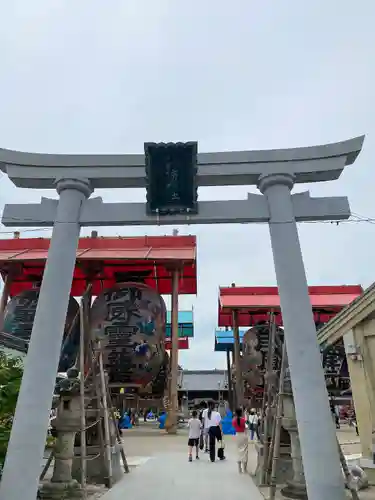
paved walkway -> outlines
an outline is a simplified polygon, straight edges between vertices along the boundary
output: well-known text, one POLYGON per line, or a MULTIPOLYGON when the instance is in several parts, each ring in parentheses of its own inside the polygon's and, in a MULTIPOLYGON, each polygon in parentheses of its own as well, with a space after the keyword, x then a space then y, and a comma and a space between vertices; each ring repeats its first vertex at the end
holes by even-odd
MULTIPOLYGON (((99 500, 121 500, 132 498, 139 500, 148 500, 151 496, 153 500, 190 500, 195 497, 204 500, 216 500, 227 497, 231 500, 264 500, 263 496, 254 484, 250 476, 246 474, 240 475, 237 470, 236 457, 236 446, 234 436, 225 436, 227 461, 210 463, 207 455, 201 454, 200 461, 188 463, 186 446, 187 438, 187 433, 181 430, 177 436, 169 436, 149 425, 124 433, 123 440, 131 471, 112 490, 101 496, 99 500)), ((344 428, 338 434, 346 454, 357 453, 358 444, 352 430, 344 428)), ((255 470, 256 457, 253 445, 249 445, 249 470, 255 470)), ((373 489, 360 492, 360 498, 371 500, 375 498, 373 489)), ((267 488, 263 492, 267 496, 267 488)))
POLYGON ((238 474, 235 456, 229 455, 227 461, 211 463, 206 455, 202 454, 201 459, 188 464, 186 453, 178 451, 161 453, 149 458, 144 464, 133 470, 99 500, 122 500, 126 498, 135 498, 139 500, 147 500, 151 497, 155 500, 191 500, 191 498, 201 498, 205 500, 217 500, 221 498, 230 498, 230 500, 264 500, 264 498, 256 487, 248 474, 238 474))

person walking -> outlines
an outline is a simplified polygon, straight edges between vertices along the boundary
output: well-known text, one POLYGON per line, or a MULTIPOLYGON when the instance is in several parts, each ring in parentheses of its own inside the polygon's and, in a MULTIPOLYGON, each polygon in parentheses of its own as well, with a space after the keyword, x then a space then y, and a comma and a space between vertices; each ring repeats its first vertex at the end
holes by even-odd
POLYGON ((254 440, 254 436, 257 430, 259 419, 255 409, 251 409, 249 413, 248 419, 248 423, 250 432, 250 438, 252 442, 254 440))
POLYGON ((337 430, 341 429, 340 428, 340 421, 338 409, 335 404, 333 400, 330 403, 331 412, 333 421, 334 421, 337 430))
POLYGON ((241 408, 235 410, 236 417, 233 418, 232 425, 236 432, 236 440, 237 444, 238 456, 237 460, 239 473, 245 472, 247 471, 248 457, 248 436, 246 430, 246 419, 243 415, 243 412, 241 408))
POLYGON ((195 446, 196 455, 196 459, 199 460, 199 441, 201 432, 201 428, 202 424, 198 417, 198 413, 195 409, 192 413, 192 418, 189 420, 188 425, 189 432, 188 445, 189 454, 188 457, 190 462, 192 462, 192 455, 193 449, 195 446))
MULTIPOLYGON (((215 411, 213 402, 209 402, 208 407, 203 413, 204 427, 207 431, 209 443, 209 450, 210 458, 211 462, 215 462, 216 456, 216 441, 222 443, 221 417, 219 412, 215 411)), ((223 454, 221 458, 222 461, 225 458, 223 454)))
POLYGON ((261 440, 261 437, 260 433, 261 431, 262 421, 261 417, 260 412, 257 412, 257 421, 256 430, 256 434, 258 442, 262 441, 261 440))
POLYGON ((357 420, 354 421, 354 426, 356 431, 356 435, 359 436, 359 432, 357 420))
POLYGON ((205 402, 201 402, 201 410, 199 413, 199 420, 201 421, 202 425, 202 431, 203 437, 204 449, 205 453, 209 453, 208 444, 208 427, 207 430, 204 424, 205 417, 207 414, 208 409, 207 408, 207 403, 205 402))

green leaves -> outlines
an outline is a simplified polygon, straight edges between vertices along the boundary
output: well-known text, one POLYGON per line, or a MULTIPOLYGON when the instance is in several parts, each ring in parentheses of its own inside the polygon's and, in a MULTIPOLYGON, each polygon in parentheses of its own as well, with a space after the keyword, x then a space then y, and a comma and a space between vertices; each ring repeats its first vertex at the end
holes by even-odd
POLYGON ((23 372, 23 367, 22 362, 19 358, 15 358, 8 356, 2 351, 0 351, 0 466, 1 468, 4 462, 15 410, 23 372))

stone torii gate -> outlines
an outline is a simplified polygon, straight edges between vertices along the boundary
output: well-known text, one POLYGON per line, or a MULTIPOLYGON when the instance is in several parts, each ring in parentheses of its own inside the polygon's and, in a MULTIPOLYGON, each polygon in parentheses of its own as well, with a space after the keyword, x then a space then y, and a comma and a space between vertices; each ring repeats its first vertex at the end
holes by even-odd
POLYGON ((20 392, 0 488, 0 500, 35 500, 48 425, 48 421, 78 243, 80 226, 159 225, 268 222, 283 319, 307 488, 310 500, 343 500, 344 486, 334 428, 331 417, 296 223, 300 221, 341 220, 351 216, 347 197, 311 198, 308 192, 292 195, 293 184, 337 180, 345 167, 354 162, 362 147, 364 136, 343 142, 321 146, 280 150, 204 153, 198 154, 197 186, 256 185, 262 194, 248 194, 247 200, 198 202, 198 213, 159 216, 147 215, 145 203, 103 203, 100 198, 89 199, 94 190, 100 188, 141 188, 146 186, 145 155, 58 155, 34 154, 0 150, 0 167, 17 187, 41 189, 57 189, 59 200, 42 199, 40 204, 11 204, 5 206, 2 221, 5 226, 54 226, 20 392))

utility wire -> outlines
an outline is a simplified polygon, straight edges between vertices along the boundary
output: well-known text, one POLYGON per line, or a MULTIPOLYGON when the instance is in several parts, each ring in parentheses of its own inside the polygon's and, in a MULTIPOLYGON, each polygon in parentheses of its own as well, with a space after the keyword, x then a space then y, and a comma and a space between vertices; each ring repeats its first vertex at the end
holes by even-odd
MULTIPOLYGON (((302 221, 297 224, 332 224, 338 226, 342 224, 359 223, 364 223, 375 224, 375 218, 362 215, 355 212, 352 212, 349 219, 341 220, 314 221, 302 221)), ((21 233, 25 233, 45 231, 50 231, 54 228, 42 226, 44 227, 39 227, 27 229, 15 229, 11 231, 0 231, 0 235, 3 234, 13 234, 17 231, 21 233)), ((34 219, 23 218, 23 219, 11 217, 6 220, 18 221, 22 224, 23 221, 26 220, 33 223, 34 219)), ((34 223, 38 223, 49 222, 47 221, 42 221, 38 220, 34 223)), ((257 224, 267 224, 261 222, 257 224)), ((76 223, 76 221, 72 221, 72 223, 76 223)))
POLYGON ((16 229, 16 228, 12 231, 0 231, 0 234, 14 234, 15 232, 24 233, 35 232, 52 230, 52 228, 40 227, 41 228, 25 229, 16 229))

